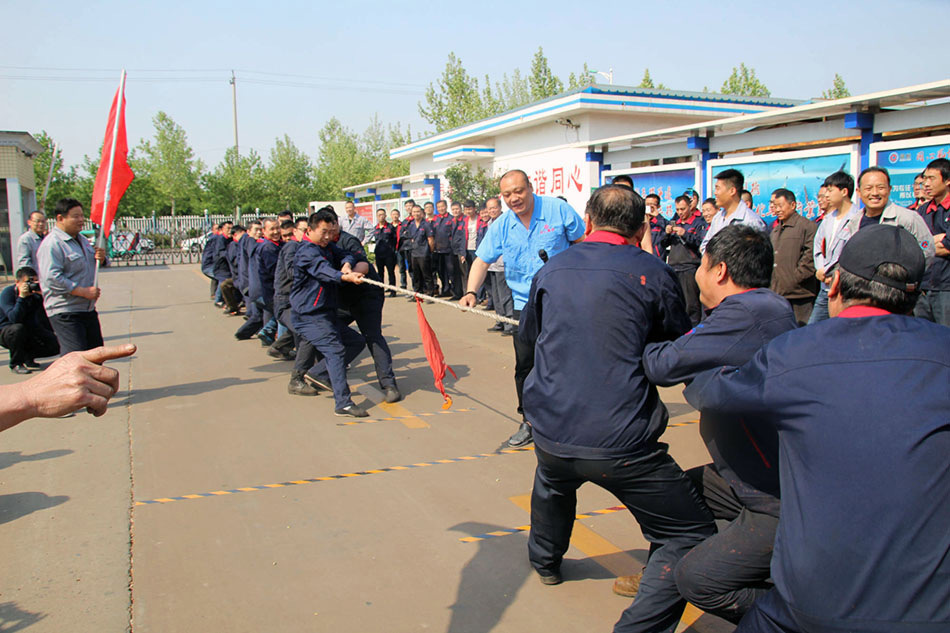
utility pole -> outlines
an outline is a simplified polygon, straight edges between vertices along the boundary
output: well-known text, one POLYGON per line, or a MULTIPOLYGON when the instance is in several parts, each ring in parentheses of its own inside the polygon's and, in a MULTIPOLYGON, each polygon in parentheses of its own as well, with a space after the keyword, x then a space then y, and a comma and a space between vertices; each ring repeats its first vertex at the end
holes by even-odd
POLYGON ((238 131, 237 106, 236 97, 236 79, 234 71, 232 69, 232 76, 229 82, 232 87, 233 116, 234 132, 234 144, 236 153, 239 154, 238 131))

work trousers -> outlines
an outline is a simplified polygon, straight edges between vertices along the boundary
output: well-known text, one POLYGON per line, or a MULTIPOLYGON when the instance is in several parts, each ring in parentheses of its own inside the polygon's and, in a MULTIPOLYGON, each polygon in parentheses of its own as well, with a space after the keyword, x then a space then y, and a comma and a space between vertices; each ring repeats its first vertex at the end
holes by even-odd
POLYGON ((233 279, 230 278, 221 283, 219 287, 221 291, 222 297, 226 304, 228 311, 234 313, 239 311, 242 296, 235 285, 233 279))
POLYGON ((400 272, 400 287, 406 290, 411 266, 411 255, 406 251, 399 251, 397 254, 397 258, 398 268, 400 272))
POLYGON ((704 499, 707 506, 716 519, 730 521, 727 526, 692 549, 675 567, 675 578, 680 594, 688 601, 703 610, 737 624, 756 600, 770 590, 770 565, 778 518, 747 509, 712 464, 691 469, 686 473, 704 499))
POLYGON ((397 282, 395 274, 396 262, 396 254, 391 253, 376 253, 375 262, 381 281, 390 285, 396 286, 397 282), (388 274, 387 278, 384 273, 388 274))
POLYGON ((440 281, 440 294, 444 295, 459 296, 461 295, 456 284, 456 277, 458 274, 458 260, 456 255, 450 252, 448 253, 433 253, 432 258, 435 271, 440 281))
POLYGON ((355 320, 358 328, 373 359, 378 382, 382 389, 395 388, 396 383, 392 366, 392 356, 391 351, 381 331, 382 314, 384 299, 382 292, 364 292, 357 301, 352 302, 348 307, 348 311, 341 316, 341 323, 345 326, 355 320))
POLYGON ((219 283, 217 279, 211 276, 210 283, 210 297, 213 299, 220 299, 219 287, 219 283))
POLYGON ((793 299, 787 299, 792 307, 795 319, 799 326, 803 326, 808 324, 814 306, 815 300, 814 296, 809 298, 793 299))
MULTIPOLYGON (((518 405, 517 411, 525 421, 523 406, 523 395, 524 383, 534 366, 535 350, 535 346, 522 341, 517 331, 512 337, 515 354, 515 382, 518 405)), ((520 321, 521 310, 514 310, 512 318, 520 321)))
POLYGON ((259 299, 252 299, 246 296, 245 298, 246 312, 246 321, 235 333, 235 337, 241 340, 249 339, 259 332, 264 324, 263 316, 260 305, 259 299))
POLYGON ((691 322, 694 327, 701 321, 703 313, 703 308, 699 297, 700 293, 695 278, 695 274, 698 266, 691 266, 674 269, 684 296, 686 310, 691 322))
MULTIPOLYGON (((492 301, 495 312, 501 316, 512 318, 514 314, 513 301, 511 291, 506 282, 503 271, 488 273, 491 284, 492 301)), ((503 330, 507 332, 512 332, 517 328, 509 324, 503 324, 503 330)))
POLYGON ((434 290, 430 259, 427 255, 420 257, 412 257, 412 278, 414 291, 432 295, 436 294, 434 290))
POLYGON ((0 327, 0 345, 10 350, 10 366, 20 365, 38 358, 59 355, 60 347, 57 338, 53 331, 43 327, 30 327, 21 323, 15 323, 0 327))
POLYGON ((943 291, 929 290, 923 292, 919 297, 914 310, 914 315, 921 318, 946 326, 950 326, 950 291, 943 291))
POLYGON ((83 351, 95 348, 103 345, 103 340, 97 312, 93 310, 88 312, 69 312, 52 315, 49 319, 60 345, 60 353, 64 355, 74 351, 83 351))
POLYGON ((292 312, 292 323, 294 331, 312 345, 313 349, 323 355, 323 362, 333 391, 336 409, 341 409, 353 404, 346 376, 347 352, 356 349, 356 353, 351 359, 357 356, 363 345, 363 338, 349 328, 343 328, 334 310, 315 315, 299 315, 292 312))
POLYGON ((544 573, 558 572, 564 555, 569 546, 576 513, 576 490, 586 482, 592 482, 616 496, 635 517, 645 538, 651 543, 651 550, 635 600, 624 612, 615 627, 615 633, 648 632, 673 632, 687 603, 677 590, 673 571, 678 561, 692 548, 716 532, 713 519, 694 486, 667 452, 665 445, 658 444, 637 455, 618 459, 590 460, 556 457, 536 446, 537 465, 531 500, 531 528, 528 541, 529 560, 535 569, 544 573))

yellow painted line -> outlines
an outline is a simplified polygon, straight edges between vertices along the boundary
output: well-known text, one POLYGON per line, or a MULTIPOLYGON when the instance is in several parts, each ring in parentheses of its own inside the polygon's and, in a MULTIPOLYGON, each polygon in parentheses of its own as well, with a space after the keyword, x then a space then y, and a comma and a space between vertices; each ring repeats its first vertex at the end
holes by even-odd
MULTIPOLYGON (((640 562, 630 555, 579 522, 575 520, 570 543, 588 557, 597 557, 596 562, 617 576, 631 575, 643 567, 640 562)), ((688 602, 680 621, 680 626, 690 626, 702 616, 703 612, 688 602)), ((530 514, 530 494, 510 497, 511 501, 530 514)))
POLYGON ((275 488, 284 487, 283 484, 264 484, 264 487, 271 488, 275 488))
POLYGON ((386 412, 389 417, 396 417, 408 428, 413 429, 430 428, 430 425, 424 421, 415 414, 398 403, 386 403, 384 400, 384 395, 374 386, 367 384, 362 384, 357 386, 358 391, 376 404, 386 412))
POLYGON ((227 495, 232 494, 231 492, 227 491, 220 490, 218 491, 213 491, 209 494, 216 495, 227 495))
POLYGON ((189 494, 187 495, 183 495, 184 498, 191 499, 197 499, 202 497, 202 495, 193 494, 189 494))
POLYGON ((174 499, 166 498, 161 498, 154 500, 162 503, 166 503, 174 501, 174 499))
POLYGON ((255 491, 259 489, 255 487, 241 487, 243 488, 238 488, 238 490, 245 491, 255 491))

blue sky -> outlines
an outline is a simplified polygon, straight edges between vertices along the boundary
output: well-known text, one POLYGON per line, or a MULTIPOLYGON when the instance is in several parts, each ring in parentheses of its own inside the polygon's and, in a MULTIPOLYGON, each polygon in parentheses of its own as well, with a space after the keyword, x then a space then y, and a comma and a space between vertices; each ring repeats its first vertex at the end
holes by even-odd
POLYGON ((614 68, 614 84, 638 84, 646 66, 656 81, 681 90, 716 89, 740 61, 753 68, 775 97, 810 99, 831 86, 835 71, 843 75, 853 95, 943 79, 949 76, 938 55, 922 54, 924 43, 945 40, 946 0, 864 1, 859 3, 801 0, 789 3, 755 2, 625 2, 595 13, 588 2, 497 2, 486 0, 470 3, 372 2, 161 2, 6 2, 0 10, 6 29, 0 44, 0 130, 48 131, 61 144, 67 164, 79 164, 84 154, 94 154, 103 136, 108 107, 122 67, 129 69, 127 118, 130 144, 152 136, 151 118, 161 109, 183 126, 198 157, 213 167, 233 140, 230 69, 237 72, 239 134, 242 153, 253 147, 265 157, 275 138, 286 133, 306 153, 316 156, 319 130, 333 115, 355 130, 363 130, 376 112, 382 121, 410 124, 414 134, 427 129, 416 108, 428 83, 438 79, 450 51, 457 53, 470 73, 481 79, 487 72, 494 80, 518 66, 526 73, 537 47, 542 45, 554 71, 564 78, 587 62, 594 69, 614 68))

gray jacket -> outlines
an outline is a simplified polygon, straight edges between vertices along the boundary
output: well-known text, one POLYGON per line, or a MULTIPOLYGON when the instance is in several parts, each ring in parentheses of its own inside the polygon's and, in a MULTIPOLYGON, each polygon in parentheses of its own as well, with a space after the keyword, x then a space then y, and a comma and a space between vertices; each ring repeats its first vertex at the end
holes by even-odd
MULTIPOLYGON (((921 216, 916 212, 890 202, 881 214, 880 224, 899 226, 910 232, 917 240, 924 254, 928 267, 935 257, 935 247, 932 234, 921 216)), ((859 230, 861 220, 864 216, 864 209, 859 213, 849 220, 847 226, 852 237, 859 230)))
POLYGON ((36 255, 39 266, 38 273, 47 315, 52 316, 63 313, 90 312, 95 309, 95 302, 70 294, 76 287, 92 287, 95 279, 95 263, 94 250, 85 236, 72 237, 57 227, 53 227, 41 244, 36 255))

